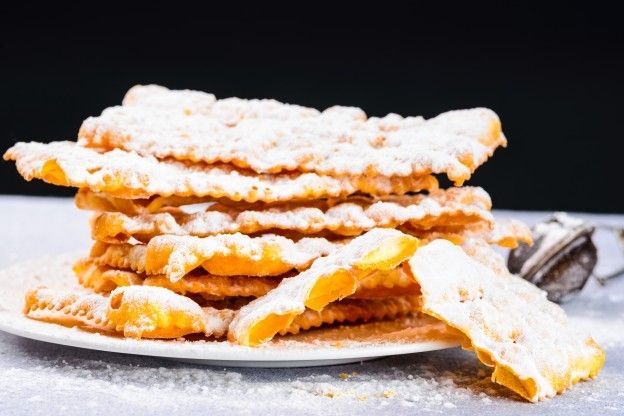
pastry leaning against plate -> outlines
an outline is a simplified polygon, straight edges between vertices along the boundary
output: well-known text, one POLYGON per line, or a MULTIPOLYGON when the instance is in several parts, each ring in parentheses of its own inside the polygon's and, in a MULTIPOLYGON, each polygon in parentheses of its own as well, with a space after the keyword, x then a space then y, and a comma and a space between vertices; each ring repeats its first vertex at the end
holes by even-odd
POLYGON ((533 402, 554 396, 580 380, 596 377, 606 355, 591 337, 572 329, 563 310, 546 298, 545 292, 510 272, 493 245, 509 248, 532 243, 530 230, 518 221, 499 222, 492 216, 490 196, 481 188, 462 186, 472 173, 506 142, 497 114, 485 108, 451 111, 430 119, 390 114, 382 118, 368 117, 360 108, 335 106, 322 111, 272 100, 218 99, 208 93, 149 85, 130 88, 122 103, 84 121, 75 142, 17 143, 4 154, 27 181, 36 178, 58 186, 77 187, 76 206, 93 212, 91 227, 94 243, 87 257, 75 260, 76 289, 57 290, 41 286, 26 289, 23 313, 33 319, 124 338, 208 340, 254 347, 289 334, 305 333, 313 337, 339 325, 352 328, 367 322, 404 322, 404 328, 433 320, 493 370, 492 379, 533 402), (455 185, 448 189, 439 188, 437 176, 445 176, 455 185), (405 319, 427 315, 426 321, 405 319))

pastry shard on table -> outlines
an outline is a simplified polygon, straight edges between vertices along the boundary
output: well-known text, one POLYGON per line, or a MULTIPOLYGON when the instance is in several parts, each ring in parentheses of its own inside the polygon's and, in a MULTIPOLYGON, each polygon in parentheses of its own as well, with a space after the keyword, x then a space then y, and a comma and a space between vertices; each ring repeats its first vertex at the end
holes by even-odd
POLYGON ((559 394, 578 381, 597 376, 604 361, 604 353, 592 338, 571 329, 564 312, 533 285, 510 273, 492 245, 510 248, 532 243, 530 230, 519 221, 497 221, 492 215, 490 197, 483 189, 461 185, 506 141, 497 114, 484 108, 448 112, 427 120, 390 114, 382 118, 369 117, 359 108, 334 106, 324 111, 270 100, 217 99, 211 94, 187 90, 176 91, 153 85, 131 87, 121 105, 105 109, 101 115, 84 120, 75 142, 17 143, 5 153, 25 179, 39 178, 51 184, 78 188, 76 206, 94 212, 90 229, 95 242, 88 257, 75 260, 76 289, 59 291, 40 286, 28 289, 23 313, 30 318, 107 334, 132 338, 177 339, 183 337, 257 346, 288 334, 303 334, 309 341, 342 325, 355 330, 363 323, 387 323, 388 339, 394 339, 426 322, 476 353, 479 360, 494 368, 492 379, 533 402, 559 394), (445 175, 456 186, 440 190, 439 175, 445 175), (392 324, 401 322, 400 330, 393 333, 392 324))

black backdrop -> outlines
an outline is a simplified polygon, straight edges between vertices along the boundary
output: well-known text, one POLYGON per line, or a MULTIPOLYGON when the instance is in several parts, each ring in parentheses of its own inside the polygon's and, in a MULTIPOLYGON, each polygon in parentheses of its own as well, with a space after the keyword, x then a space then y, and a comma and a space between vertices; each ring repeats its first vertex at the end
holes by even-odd
MULTIPOLYGON (((374 9, 360 4, 349 7, 332 4, 293 2, 287 7, 233 3, 223 7, 205 1, 201 9, 182 1, 136 6, 86 2, 69 9, 54 4, 44 7, 21 3, 3 7, 1 20, 0 83, 0 147, 4 150, 16 140, 74 139, 81 120, 121 101, 124 92, 134 83, 158 83, 173 88, 190 88, 214 92, 217 96, 266 97, 322 108, 335 104, 362 106, 370 115, 399 114, 432 116, 445 110, 477 106, 489 106, 499 114, 511 146, 498 152, 469 182, 486 187, 498 208, 623 212, 621 190, 622 101, 624 90, 624 65, 623 34, 619 13, 595 2, 550 6, 522 3, 512 6, 441 3, 412 3, 409 7, 380 2, 374 9)), ((10 163, 0 163, 0 193, 70 195, 72 191, 38 183, 24 183, 10 163)))

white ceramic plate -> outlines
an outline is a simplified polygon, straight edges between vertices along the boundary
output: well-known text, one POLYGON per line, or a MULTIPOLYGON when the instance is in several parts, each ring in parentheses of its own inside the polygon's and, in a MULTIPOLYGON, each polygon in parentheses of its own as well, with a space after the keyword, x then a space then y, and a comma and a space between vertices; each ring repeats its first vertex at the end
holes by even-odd
POLYGON ((62 345, 109 352, 161 357, 200 364, 239 367, 299 367, 341 364, 362 361, 387 356, 437 350, 457 346, 452 340, 426 338, 413 342, 343 342, 338 346, 329 342, 314 343, 289 340, 254 348, 234 345, 227 342, 205 341, 177 341, 135 340, 112 337, 47 323, 32 320, 24 317, 21 311, 24 293, 28 287, 44 284, 50 287, 66 288, 75 287, 75 280, 71 272, 71 261, 77 257, 73 255, 38 260, 27 264, 20 264, 0 272, 0 330, 22 337, 62 345))

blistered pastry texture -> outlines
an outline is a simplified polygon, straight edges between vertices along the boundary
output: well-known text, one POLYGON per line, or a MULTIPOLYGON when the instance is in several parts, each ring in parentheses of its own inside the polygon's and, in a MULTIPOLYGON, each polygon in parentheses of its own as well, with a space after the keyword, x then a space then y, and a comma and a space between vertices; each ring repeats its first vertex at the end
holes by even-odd
POLYGON ((230 276, 236 275, 267 276, 279 275, 294 269, 306 269, 315 258, 331 253, 342 243, 331 242, 323 238, 305 238, 295 241, 281 236, 269 234, 254 237, 238 234, 223 234, 202 238, 187 236, 161 235, 151 239, 148 244, 118 244, 114 245, 98 242, 92 247, 91 256, 97 264, 149 274, 163 274, 173 281, 178 280, 194 269, 201 267, 211 274, 230 276))
POLYGON ((107 266, 111 268, 124 269, 128 269, 135 272, 144 273, 146 269, 147 245, 139 244, 135 245, 129 244, 110 245, 105 243, 97 242, 91 247, 90 256, 96 265, 101 266, 107 266))
POLYGON ((78 261, 74 266, 74 271, 81 285, 100 293, 107 293, 119 286, 142 285, 163 287, 180 294, 197 294, 209 299, 220 299, 228 297, 258 297, 263 295, 279 284, 281 278, 250 276, 221 276, 205 274, 186 276, 174 283, 163 275, 147 275, 126 270, 112 268, 108 266, 98 265, 92 258, 86 258, 78 261))
POLYGON ((522 222, 515 220, 496 220, 492 223, 478 222, 462 225, 437 225, 425 230, 421 230, 411 226, 401 226, 400 229, 421 239, 428 241, 432 241, 438 239, 443 239, 448 240, 457 244, 462 244, 469 240, 481 240, 485 242, 507 248, 517 247, 521 243, 531 245, 533 242, 530 228, 522 222))
POLYGON ((119 198, 103 193, 91 191, 87 188, 80 188, 76 194, 75 199, 76 206, 81 209, 102 212, 117 212, 129 215, 135 215, 149 213, 155 213, 168 210, 172 207, 176 207, 206 202, 212 199, 208 197, 198 197, 190 196, 184 197, 172 195, 173 196, 153 196, 150 198, 137 199, 119 198))
POLYGON ((146 278, 146 274, 123 269, 117 269, 106 265, 98 264, 95 259, 89 257, 78 260, 73 266, 73 271, 82 287, 93 290, 94 292, 106 294, 120 286, 142 285, 146 278))
POLYGON ((332 253, 340 244, 331 242, 323 238, 303 238, 296 242, 281 236, 268 234, 257 237, 252 237, 238 234, 223 234, 204 238, 166 235, 155 237, 147 244, 146 272, 150 274, 164 274, 173 281, 177 280, 193 269, 200 266, 210 273, 218 275, 238 275, 271 276, 280 275, 294 269, 302 270, 308 267, 314 259, 332 253))
POLYGON ((475 350, 477 357, 485 364, 495 368, 491 379, 513 390, 529 401, 535 402, 562 392, 579 380, 595 377, 602 367, 606 355, 591 337, 580 333, 569 325, 565 312, 557 305, 547 300, 545 293, 528 282, 506 271, 499 273, 468 256, 461 248, 445 240, 437 240, 420 248, 409 261, 411 271, 421 287, 423 304, 422 311, 445 322, 465 334, 470 341, 468 347, 475 350))
MULTIPOLYGON (((164 275, 148 275, 131 271, 98 264, 94 258, 84 258, 75 263, 73 269, 81 286, 99 293, 109 293, 118 286, 143 285, 162 287, 183 295, 190 294, 200 295, 207 300, 217 300, 238 297, 261 297, 277 286, 284 277, 290 277, 289 274, 273 277, 251 276, 222 276, 207 274, 199 274, 187 275, 174 283, 164 275)), ((377 271, 359 282, 355 293, 349 297, 356 299, 377 299, 389 296, 402 296, 419 294, 419 288, 405 267, 401 267, 388 271, 377 271)))
POLYGON ((304 234, 312 234, 326 231, 345 236, 358 235, 377 226, 393 228, 408 223, 411 227, 426 230, 439 225, 459 227, 476 223, 493 224, 493 218, 490 210, 491 202, 487 193, 480 188, 465 187, 434 191, 427 195, 404 196, 377 201, 367 198, 353 198, 327 206, 293 206, 289 204, 261 209, 237 210, 217 203, 200 212, 188 213, 181 210, 131 216, 118 212, 103 212, 96 215, 92 223, 92 237, 96 240, 112 243, 122 243, 131 238, 146 242, 155 236, 163 234, 204 236, 238 232, 249 234, 275 229, 294 231, 304 234))
POLYGON ((261 173, 273 173, 296 170, 334 176, 352 175, 415 176, 443 173, 459 185, 500 146, 506 145, 499 118, 492 110, 481 108, 446 112, 428 120, 421 117, 402 117, 396 114, 368 118, 361 109, 349 107, 332 107, 320 113, 303 107, 285 105, 271 100, 242 100, 236 99, 211 101, 213 97, 196 92, 148 88, 146 93, 135 87, 125 101, 125 105, 108 108, 99 117, 91 117, 84 121, 79 131, 79 141, 82 145, 110 150, 117 148, 157 157, 211 163, 229 163, 261 173))
MULTIPOLYGON (((108 296, 77 292, 57 291, 42 287, 27 291, 24 309, 25 315, 33 319, 60 324, 66 326, 78 326, 85 329, 105 333, 120 333, 127 337, 170 339, 192 334, 202 334, 207 337, 220 338, 225 336, 228 328, 238 311, 230 309, 202 308, 192 300, 163 288, 142 286, 129 286, 116 289, 108 296)), ((371 300, 352 299, 334 303, 319 312, 308 310, 296 317, 290 325, 279 332, 283 335, 294 334, 326 324, 363 322, 401 317, 418 312, 421 303, 418 296, 405 296, 371 300)))
POLYGON ((283 279, 279 286, 264 296, 255 300, 243 307, 230 326, 228 337, 231 341, 246 345, 255 345, 267 341, 284 328, 288 327, 295 317, 304 312, 306 308, 320 311, 328 304, 356 293, 358 282, 377 271, 389 271, 394 269, 413 254, 418 244, 418 240, 395 229, 376 228, 356 238, 327 256, 317 259, 310 268, 294 277, 283 279))
POLYGON ((38 287, 27 292, 25 297, 24 314, 31 318, 56 323, 67 326, 83 326, 100 331, 107 332, 115 330, 115 325, 107 317, 107 300, 98 294, 87 294, 75 292, 58 292, 42 287, 38 287))
POLYGON ((286 328, 278 332, 282 335, 289 333, 295 334, 315 327, 319 327, 325 324, 343 323, 366 322, 372 320, 392 319, 418 312, 421 304, 419 296, 406 296, 402 297, 388 297, 381 299, 370 300, 348 299, 333 303, 319 311, 307 309, 301 314, 294 318, 293 322, 286 328))
POLYGON ((163 275, 157 275, 153 276, 147 276, 142 283, 143 285, 163 287, 181 294, 198 294, 208 300, 217 300, 230 297, 259 297, 264 295, 279 284, 280 279, 256 276, 221 276, 211 275, 189 276, 183 278, 178 281, 173 282, 163 275))
MULTIPOLYGON (((251 202, 241 201, 234 201, 223 198, 217 199, 209 197, 181 196, 166 196, 154 195, 148 198, 138 198, 132 199, 115 197, 105 193, 92 191, 86 188, 80 188, 77 193, 75 199, 76 206, 81 209, 102 212, 117 212, 132 216, 142 214, 150 214, 166 212, 185 212, 189 205, 200 204, 215 206, 214 210, 230 210, 239 212, 247 210, 264 210, 274 207, 279 207, 283 209, 287 207, 295 208, 300 207, 314 207, 326 209, 339 202, 358 200, 364 199, 370 201, 374 199, 361 195, 356 195, 344 198, 295 201, 287 201, 267 203, 260 201, 251 202)), ((404 196, 387 195, 389 196, 378 198, 381 200, 402 198, 404 196)))
POLYGON ((117 149, 104 153, 82 147, 72 142, 55 142, 47 144, 33 142, 16 144, 4 154, 4 160, 15 160, 18 171, 27 180, 38 178, 55 185, 88 188, 97 192, 105 192, 113 196, 128 198, 147 198, 153 195, 172 196, 208 196, 214 198, 227 198, 234 201, 264 201, 268 202, 313 199, 331 197, 344 197, 357 192, 375 195, 401 194, 412 191, 437 188, 437 180, 431 175, 416 177, 349 176, 337 178, 311 173, 268 174, 260 175, 235 169, 229 165, 209 165, 170 161, 160 161, 152 157, 144 157, 117 149))
POLYGON ((125 337, 138 338, 175 338, 194 333, 204 333, 208 336, 219 336, 223 334, 207 332, 205 313, 199 305, 190 299, 159 287, 139 286, 126 286, 115 289, 109 296, 90 294, 57 292, 46 288, 39 288, 31 290, 27 293, 24 311, 27 316, 35 319, 57 323, 69 326, 84 326, 93 330, 122 333, 125 337))

